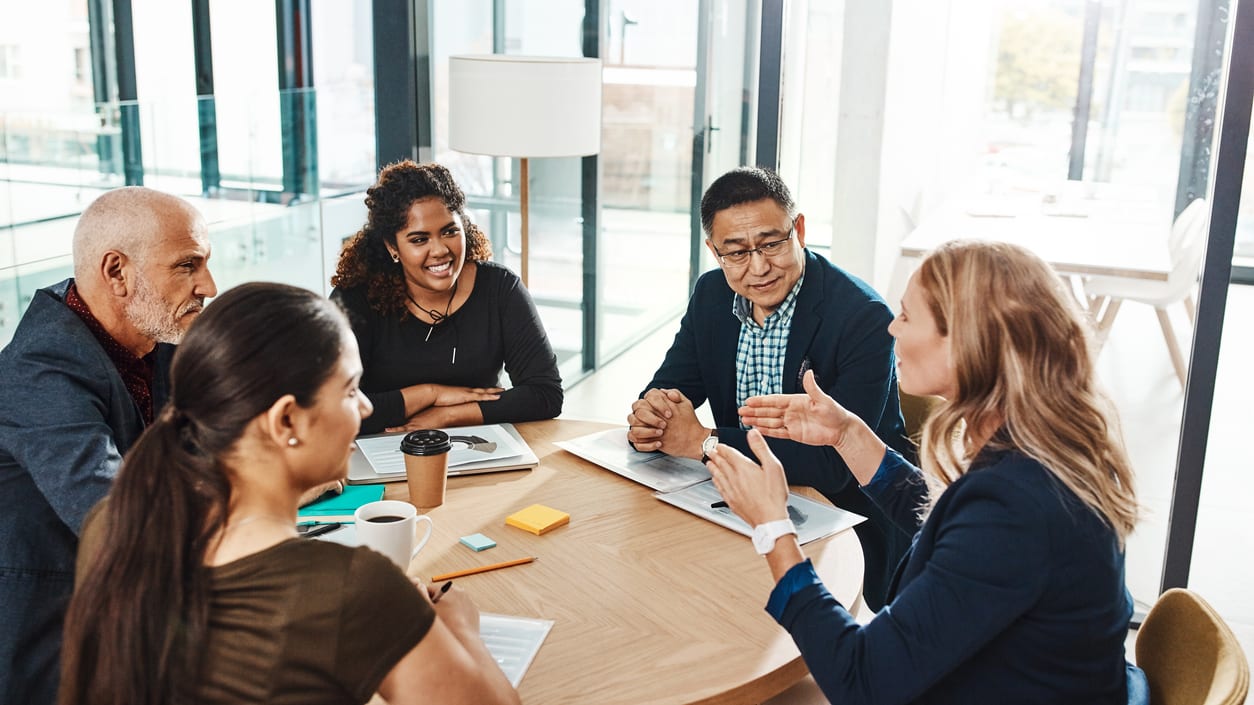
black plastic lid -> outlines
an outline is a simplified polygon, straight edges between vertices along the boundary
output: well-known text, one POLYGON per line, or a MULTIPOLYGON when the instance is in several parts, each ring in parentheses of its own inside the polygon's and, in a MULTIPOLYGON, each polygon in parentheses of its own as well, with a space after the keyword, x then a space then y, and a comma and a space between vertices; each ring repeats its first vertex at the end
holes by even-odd
POLYGON ((400 450, 406 454, 424 456, 444 454, 451 450, 452 446, 448 433, 437 429, 426 429, 409 432, 400 443, 400 450))

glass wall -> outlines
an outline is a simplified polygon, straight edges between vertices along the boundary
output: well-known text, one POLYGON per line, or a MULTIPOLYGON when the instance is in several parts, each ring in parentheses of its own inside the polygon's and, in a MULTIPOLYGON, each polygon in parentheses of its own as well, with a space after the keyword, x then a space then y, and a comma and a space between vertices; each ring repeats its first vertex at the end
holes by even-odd
POLYGON ((323 196, 357 190, 375 180, 373 40, 370 3, 333 0, 313 0, 311 4, 313 69, 317 93, 316 109, 318 164, 320 191, 323 196))
MULTIPOLYGON (((1070 281, 1077 300, 1091 312, 1097 336, 1099 378, 1119 409, 1146 513, 1128 544, 1127 580, 1135 597, 1147 604, 1158 595, 1179 441, 1197 282, 1210 206, 1184 207, 1208 192, 1229 16, 1223 4, 1178 0, 1143 2, 1063 0, 908 1, 894 4, 891 13, 867 3, 796 3, 785 44, 784 108, 781 171, 796 187, 816 245, 827 230, 833 260, 874 284, 895 307, 911 270, 930 248, 951 238, 968 237, 1013 241, 1035 250, 1070 281)), ((1238 257, 1254 229, 1246 217, 1239 226, 1238 257)), ((1230 309, 1229 330, 1240 318, 1230 309)))
MULTIPOLYGON (((1254 329, 1249 322, 1254 319, 1254 286, 1234 283, 1227 288, 1224 322, 1218 349, 1218 363, 1196 529, 1189 572, 1189 587, 1203 595, 1231 626, 1247 655, 1254 654, 1254 606, 1248 597, 1254 592, 1254 567, 1247 561, 1232 557, 1254 554, 1254 528, 1248 520, 1248 508, 1242 498, 1249 494, 1254 483, 1250 471, 1248 443, 1249 400, 1254 397, 1254 378, 1245 367, 1254 356, 1254 329)), ((1254 227, 1254 160, 1250 154, 1247 134, 1247 149, 1234 252, 1234 265, 1246 258, 1254 227)))
POLYGON ((137 95, 140 99, 140 142, 142 146, 144 186, 177 193, 198 193, 200 184, 201 158, 199 139, 198 103, 196 93, 193 32, 191 3, 172 3, 159 0, 132 0, 135 75, 137 95))
MULTIPOLYGON (((369 7, 313 0, 313 60, 328 84, 319 101, 310 88, 297 91, 306 103, 318 105, 316 120, 324 120, 318 143, 327 151, 318 162, 326 199, 277 204, 273 195, 282 189, 283 165, 274 6, 223 0, 210 3, 216 96, 197 97, 191 8, 141 0, 131 3, 138 102, 95 102, 87 1, 18 8, 17 3, 0 3, 0 43, 7 61, 0 74, 0 344, 8 341, 34 291, 71 275, 70 242, 78 214, 102 192, 122 184, 120 115, 130 110, 137 115, 143 184, 177 194, 191 201, 207 218, 214 250, 211 266, 221 288, 256 279, 285 281, 325 293, 340 243, 364 222, 362 192, 374 179, 373 96, 369 7), (202 135, 198 116, 206 111, 216 115, 216 159, 222 171, 222 188, 212 194, 201 193, 202 135)), ((102 55, 102 66, 116 65, 111 45, 102 55)), ((104 82, 116 87, 115 75, 104 82)))
MULTIPOLYGON (((692 171, 691 153, 696 57, 696 0, 662 6, 656 3, 615 0, 603 7, 603 123, 599 197, 601 225, 597 246, 597 359, 602 363, 681 310, 686 300, 688 228, 692 171)), ((436 0, 433 21, 433 138, 435 159, 452 168, 496 250, 496 260, 519 269, 518 161, 458 153, 447 147, 448 57, 455 54, 490 53, 581 56, 584 1, 491 3, 436 0)), ((584 193, 580 159, 534 159, 530 161, 530 287, 560 360, 564 379, 575 379, 582 373, 584 296, 582 200, 584 193)), ((501 106, 503 120, 509 106, 501 106)))
POLYGON ((659 3, 642 0, 610 0, 604 22, 608 32, 604 57, 602 172, 602 232, 599 245, 598 278, 602 287, 598 343, 603 362, 672 318, 686 305, 689 269, 688 250, 691 240, 689 220, 692 204, 694 110, 697 86, 698 0, 659 3))
POLYGON ((211 26, 217 30, 212 33, 215 95, 217 109, 218 157, 224 188, 248 191, 279 191, 283 180, 282 143, 277 57, 276 18, 272 6, 243 0, 212 0, 210 7, 211 26))

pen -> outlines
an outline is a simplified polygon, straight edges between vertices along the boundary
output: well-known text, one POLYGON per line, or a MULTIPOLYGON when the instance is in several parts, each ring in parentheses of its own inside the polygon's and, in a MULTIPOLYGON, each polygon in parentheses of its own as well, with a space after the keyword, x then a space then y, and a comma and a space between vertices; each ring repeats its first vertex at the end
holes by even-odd
POLYGON ((711 509, 728 508, 728 503, 725 501, 716 501, 710 505, 711 509))
POLYGON ((305 538, 312 538, 332 532, 340 528, 340 524, 319 524, 302 533, 301 536, 305 538))
POLYGON ((436 593, 432 599, 432 604, 438 603, 438 602, 442 597, 451 587, 453 583, 451 579, 443 584, 439 591, 436 593))
POLYGON ((490 571, 498 569, 520 565, 535 561, 538 557, 526 557, 518 559, 461 570, 431 577, 431 582, 437 582, 490 571))

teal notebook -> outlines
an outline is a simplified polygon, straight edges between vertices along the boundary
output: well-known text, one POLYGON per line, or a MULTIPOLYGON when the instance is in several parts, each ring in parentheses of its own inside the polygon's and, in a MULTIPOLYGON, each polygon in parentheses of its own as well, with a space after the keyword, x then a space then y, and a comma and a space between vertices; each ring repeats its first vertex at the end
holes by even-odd
POLYGON ((304 518, 330 516, 352 515, 357 508, 370 502, 382 500, 385 487, 381 485, 348 485, 341 494, 330 496, 299 509, 298 516, 304 518))

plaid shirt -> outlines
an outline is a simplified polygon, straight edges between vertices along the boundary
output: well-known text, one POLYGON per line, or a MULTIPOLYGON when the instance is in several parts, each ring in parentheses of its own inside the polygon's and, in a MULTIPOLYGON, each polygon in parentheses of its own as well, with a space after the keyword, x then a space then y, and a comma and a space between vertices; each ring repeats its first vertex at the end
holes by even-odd
POLYGON ((738 294, 734 296, 732 312, 742 323, 736 354, 737 382, 737 405, 741 407, 750 396, 782 393, 783 367, 797 296, 804 280, 804 274, 773 313, 765 318, 763 325, 758 325, 752 315, 752 303, 738 294))

